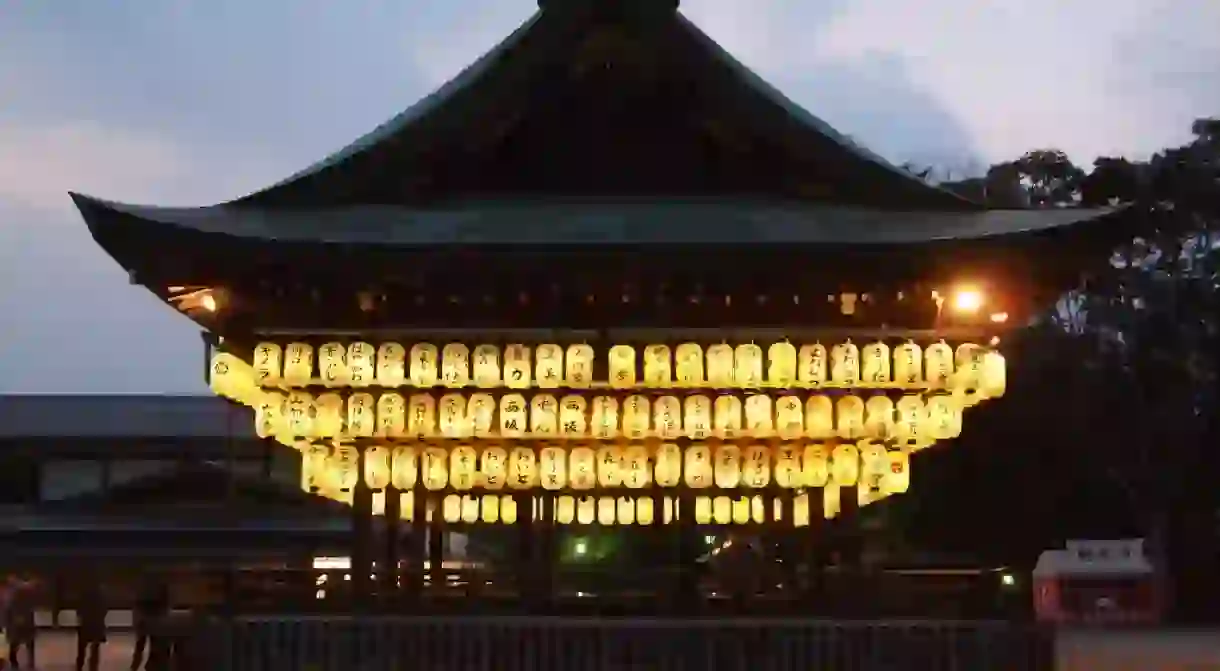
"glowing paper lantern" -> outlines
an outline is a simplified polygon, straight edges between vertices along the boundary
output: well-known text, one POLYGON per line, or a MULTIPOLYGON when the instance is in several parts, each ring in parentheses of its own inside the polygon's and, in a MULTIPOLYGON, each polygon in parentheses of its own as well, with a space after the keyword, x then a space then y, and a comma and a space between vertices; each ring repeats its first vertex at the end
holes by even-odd
POLYGON ((492 395, 485 393, 475 393, 469 397, 466 410, 466 423, 469 431, 475 436, 481 438, 491 437, 496 434, 494 416, 496 401, 492 395))
POLYGON ((346 349, 342 343, 332 342, 320 346, 318 352, 318 366, 323 384, 329 387, 346 386, 349 382, 346 349))
POLYGON ((786 341, 772 344, 768 349, 767 357, 768 361, 767 381, 770 385, 778 387, 791 387, 797 380, 798 358, 796 347, 786 341))
POLYGON ((319 444, 313 444, 304 449, 302 463, 302 489, 307 492, 316 493, 326 488, 326 481, 329 452, 329 448, 319 444))
POLYGON ((799 397, 792 395, 787 395, 778 399, 776 406, 776 428, 780 437, 787 440, 797 439, 805 433, 803 405, 799 397))
POLYGON ((355 387, 363 387, 374 383, 376 370, 376 350, 370 343, 357 341, 350 344, 347 350, 348 383, 355 387))
POLYGON ((542 344, 537 347, 535 355, 535 378, 540 388, 554 389, 562 386, 564 373, 563 360, 563 348, 555 344, 542 344))
POLYGON ((703 350, 697 343, 683 343, 677 347, 675 354, 676 364, 676 375, 679 386, 696 387, 703 385, 704 380, 703 371, 704 367, 703 350))
POLYGON ((860 365, 858 347, 849 341, 834 346, 831 350, 831 379, 836 385, 845 386, 854 386, 860 382, 860 365))
POLYGON ((493 490, 502 489, 508 477, 508 453, 501 447, 488 447, 483 450, 480 461, 480 475, 479 482, 482 487, 493 490))
POLYGON ((937 395, 929 398, 927 402, 928 432, 930 437, 939 440, 945 440, 955 438, 960 435, 962 423, 962 404, 959 399, 951 395, 937 395))
POLYGON ((1002 354, 993 350, 987 352, 984 358, 982 378, 980 384, 980 391, 986 398, 997 398, 1004 395, 1006 387, 1006 362, 1002 354))
POLYGON ((313 396, 307 392, 296 390, 287 393, 285 405, 287 433, 295 437, 309 437, 314 436, 313 423, 316 412, 313 396))
POLYGON ((616 501, 617 514, 616 512, 617 524, 624 525, 630 525, 635 523, 635 500, 629 497, 619 497, 616 501))
POLYGON ((305 386, 309 384, 313 375, 313 349, 309 344, 299 343, 289 343, 285 351, 283 377, 284 382, 290 386, 305 386))
POLYGON ((439 381, 438 369, 440 356, 436 346, 429 343, 417 343, 410 348, 409 359, 409 378, 410 384, 417 387, 426 388, 436 386, 439 381))
POLYGON ((451 343, 445 345, 441 353, 441 378, 444 385, 451 388, 461 388, 470 383, 470 353, 468 347, 462 343, 451 343))
POLYGON ((524 389, 529 387, 531 383, 530 349, 522 344, 510 344, 505 347, 503 373, 505 386, 514 389, 524 389))
POLYGON ((697 496, 694 501, 694 512, 696 524, 710 524, 714 520, 712 504, 712 498, 705 496, 697 496))
POLYGON ((732 501, 728 496, 718 496, 711 499, 711 516, 713 521, 718 524, 727 524, 731 523, 733 518, 732 501))
POLYGON ((735 386, 734 349, 727 344, 721 343, 708 347, 706 355, 706 372, 709 385, 716 388, 725 389, 735 386))
POLYGON ((406 402, 400 394, 390 392, 381 394, 377 400, 376 409, 377 435, 385 437, 401 437, 406 435, 406 402))
POLYGON ((744 450, 742 469, 742 483, 748 487, 759 488, 766 487, 770 482, 771 471, 770 464, 770 452, 766 446, 758 445, 752 445, 744 450))
POLYGON ((735 488, 739 486, 741 481, 741 454, 737 445, 727 444, 717 447, 714 453, 713 479, 716 486, 722 488, 735 488))
POLYGON ((538 469, 535 455, 533 450, 523 447, 514 447, 509 453, 508 480, 509 486, 516 489, 528 489, 537 485, 538 479, 538 469))
POLYGON ((500 355, 499 348, 490 344, 480 344, 473 350, 472 371, 472 378, 476 386, 483 388, 491 388, 500 387, 502 380, 502 374, 500 366, 500 355))
POLYGON ((411 436, 422 437, 430 437, 437 434, 437 424, 435 399, 430 394, 414 394, 409 397, 407 417, 408 432, 411 436))
POLYGON ((655 511, 652 499, 647 497, 643 497, 635 500, 636 514, 636 520, 639 525, 649 526, 653 524, 655 520, 655 511))
POLYGON ((868 399, 865 405, 864 430, 864 435, 871 438, 886 439, 895 434, 895 406, 888 396, 882 395, 874 395, 868 399))
POLYGON ((585 447, 575 447, 570 450, 569 459, 570 487, 574 489, 581 490, 592 489, 597 482, 597 455, 592 448, 585 447))
POLYGON ((928 346, 924 354, 925 378, 929 386, 935 389, 944 389, 950 386, 954 370, 953 364, 954 352, 949 345, 942 341, 928 346))
POLYGON ((617 437, 619 424, 619 409, 617 400, 613 397, 599 396, 593 399, 591 416, 592 432, 594 437, 600 439, 608 439, 617 437))
POLYGON ((693 444, 686 449, 684 461, 684 468, 685 484, 692 488, 706 488, 712 484, 714 475, 711 458, 711 452, 708 446, 703 444, 693 444))
POLYGON ((865 407, 864 403, 858 396, 848 395, 839 398, 836 404, 836 433, 840 438, 849 439, 855 439, 863 436, 864 412, 865 407))
POLYGON ((507 394, 500 399, 499 412, 500 436, 511 438, 521 437, 527 429, 529 420, 526 402, 523 396, 519 394, 507 394))
POLYGON ((591 524, 595 516, 595 503, 592 497, 583 497, 579 500, 570 496, 561 496, 556 499, 555 514, 557 524, 571 524, 575 522, 583 524, 591 524))
POLYGON ((359 469, 359 455, 354 447, 346 445, 335 446, 332 455, 332 466, 335 470, 338 487, 340 491, 351 492, 355 487, 362 474, 359 469))
POLYGON ((479 499, 471 495, 464 495, 461 499, 461 518, 462 522, 469 524, 477 522, 479 518, 479 499))
POLYGON ((450 454, 449 475, 449 484, 455 489, 462 491, 471 489, 475 484, 478 473, 477 464, 477 455, 474 449, 467 445, 462 445, 453 449, 450 454))
POLYGON ((645 347, 644 354, 644 381, 647 386, 655 388, 669 388, 672 383, 672 368, 670 348, 662 344, 650 344, 645 347))
POLYGON ((640 395, 633 395, 626 399, 623 406, 622 431, 627 438, 636 440, 645 438, 649 434, 650 416, 650 405, 647 397, 640 395))
POLYGON ((682 410, 681 403, 676 396, 662 396, 655 400, 653 408, 653 425, 658 435, 664 439, 674 439, 682 436, 682 410))
POLYGON ((597 520, 600 525, 613 525, 615 521, 617 509, 615 499, 611 497, 599 497, 597 500, 597 520))
POLYGON ((342 397, 336 393, 325 393, 318 396, 314 401, 315 411, 315 417, 313 425, 313 432, 315 436, 332 438, 341 436, 344 432, 347 412, 342 397))
POLYGON ((530 413, 530 427, 531 433, 537 436, 550 437, 556 436, 558 432, 558 402, 551 394, 539 394, 532 399, 530 413))
POLYGON ((283 350, 278 344, 269 342, 260 342, 255 346, 252 363, 256 384, 270 386, 278 384, 281 378, 283 363, 283 350))
POLYGON ((905 388, 912 388, 920 385, 923 378, 923 357, 921 348, 913 342, 909 341, 893 349, 893 378, 894 382, 905 388))
POLYGON ((616 446, 603 446, 596 451, 596 472, 598 484, 602 487, 617 487, 622 485, 624 473, 622 468, 623 450, 616 446))
POLYGON ((829 396, 821 395, 813 395, 808 398, 805 407, 805 432, 808 437, 819 439, 831 438, 837 435, 834 422, 834 405, 832 400, 829 396))
POLYGON ((567 482, 566 454, 562 448, 548 447, 539 451, 539 468, 542 487, 549 490, 558 490, 566 486, 567 482))
POLYGON ((899 450, 888 451, 889 469, 881 481, 881 489, 888 495, 903 493, 908 491, 910 483, 910 471, 909 456, 906 452, 899 450))
POLYGON ((385 446, 373 446, 365 450, 365 471, 364 476, 366 484, 370 489, 379 490, 386 488, 391 482, 391 451, 385 446))
POLYGON ((703 440, 709 437, 711 433, 712 411, 712 403, 708 397, 701 395, 694 395, 686 398, 684 402, 683 423, 686 436, 696 440, 703 440))
POLYGON ((823 487, 827 485, 830 475, 830 448, 823 444, 810 444, 805 447, 802 462, 802 473, 804 485, 810 487, 823 487))
POLYGON ((461 516, 461 496, 451 494, 445 496, 442 500, 442 519, 447 523, 455 523, 459 521, 461 516))
POLYGON ((883 342, 877 341, 864 346, 860 354, 861 358, 861 372, 862 380, 868 384, 888 384, 890 380, 891 368, 889 347, 883 342))
POLYGON ((751 343, 737 346, 734 353, 734 380, 737 386, 743 388, 757 388, 761 386, 763 381, 763 353, 761 347, 755 344, 751 343))
POLYGON ((461 393, 452 393, 442 396, 439 405, 439 427, 441 435, 448 438, 456 438, 467 437, 470 433, 470 428, 467 420, 466 399, 461 393))
POLYGON ((839 444, 833 448, 831 455, 830 482, 834 485, 845 487, 854 487, 858 481, 860 460, 858 449, 853 444, 839 444))
POLYGON ((425 488, 434 491, 444 489, 448 483, 448 456, 444 450, 439 448, 426 448, 421 455, 421 461, 422 481, 425 488))
POLYGON ((518 508, 515 499, 511 496, 502 496, 500 502, 500 517, 503 523, 510 525, 515 524, 518 518, 518 508))
POLYGON ((391 483, 400 490, 409 490, 414 487, 417 481, 419 470, 417 460, 417 452, 413 446, 396 446, 393 450, 391 461, 391 483))
POLYGON ((896 439, 905 444, 916 444, 924 440, 926 431, 929 425, 926 408, 923 400, 919 395, 904 395, 895 405, 895 411, 897 418, 894 429, 896 439))
POLYGON ((955 373, 952 385, 954 389, 969 392, 976 392, 981 384, 984 370, 984 360, 986 352, 980 345, 968 343, 963 343, 957 347, 954 358, 955 368, 955 373))
POLYGON ((636 373, 635 352, 633 347, 626 345, 616 345, 610 348, 608 356, 608 372, 610 385, 615 388, 630 388, 636 385, 636 373))
POLYGON ((567 438, 577 438, 587 436, 587 403, 583 397, 576 395, 567 395, 560 402, 559 420, 560 436, 567 438))
POLYGON ((593 379, 593 369, 595 356, 594 349, 588 344, 574 344, 567 347, 565 375, 567 385, 574 388, 587 388, 591 386, 593 379))
POLYGON ((347 434, 356 437, 371 437, 374 433, 376 428, 375 401, 372 395, 367 393, 355 393, 350 396, 348 400, 347 434))
POLYGON ((798 380, 802 385, 815 387, 824 385, 828 382, 827 365, 828 355, 825 346, 819 344, 805 345, 800 348, 798 359, 798 380))
POLYGON ((275 392, 265 392, 255 410, 256 434, 261 438, 267 438, 287 433, 287 429, 284 414, 285 399, 283 395, 275 392))
POLYGON ((773 469, 775 482, 779 487, 787 489, 796 488, 803 486, 801 455, 800 451, 792 445, 780 445, 776 450, 773 469))
POLYGON ((739 497, 735 499, 731 499, 732 513, 732 522, 738 524, 747 524, 750 520, 750 502, 749 497, 739 497))
POLYGON ((377 364, 376 379, 377 383, 385 387, 395 387, 402 386, 406 380, 406 349, 402 344, 395 342, 385 342, 378 347, 376 358, 377 364))
POLYGON ((658 447, 655 457, 654 480, 657 485, 663 487, 675 487, 680 483, 683 455, 678 445, 666 443, 658 447))
POLYGON ((774 431, 774 417, 771 397, 764 394, 754 394, 747 397, 744 406, 746 428, 750 436, 771 436, 774 431))
POLYGON ((713 432, 717 437, 727 439, 739 436, 742 432, 743 422, 742 418, 743 412, 742 403, 739 397, 728 395, 716 397, 713 406, 713 432))
POLYGON ((793 527, 806 527, 810 525, 810 506, 811 496, 806 493, 802 493, 795 496, 793 500, 793 527))
POLYGON ((481 511, 480 520, 484 523, 493 524, 499 521, 500 515, 500 497, 495 495, 483 495, 481 503, 481 511))
POLYGON ((889 470, 890 463, 885 446, 880 444, 871 442, 864 439, 857 444, 860 456, 862 478, 871 482, 885 475, 889 470))
POLYGON ((622 456, 619 462, 621 471, 620 476, 623 485, 629 488, 636 489, 647 487, 651 479, 647 448, 639 445, 632 445, 625 448, 608 448, 617 452, 621 450, 622 456))

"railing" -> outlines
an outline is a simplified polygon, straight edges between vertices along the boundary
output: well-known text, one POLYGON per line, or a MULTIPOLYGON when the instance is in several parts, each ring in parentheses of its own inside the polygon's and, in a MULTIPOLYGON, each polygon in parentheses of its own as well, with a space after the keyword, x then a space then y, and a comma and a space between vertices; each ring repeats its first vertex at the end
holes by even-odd
POLYGON ((854 622, 785 618, 680 619, 676 618, 574 618, 511 616, 368 617, 298 616, 211 619, 196 626, 185 644, 195 664, 231 671, 484 671, 789 671, 795 669, 825 671, 1037 671, 1054 669, 1054 638, 1050 631, 1013 623, 909 621, 854 622))

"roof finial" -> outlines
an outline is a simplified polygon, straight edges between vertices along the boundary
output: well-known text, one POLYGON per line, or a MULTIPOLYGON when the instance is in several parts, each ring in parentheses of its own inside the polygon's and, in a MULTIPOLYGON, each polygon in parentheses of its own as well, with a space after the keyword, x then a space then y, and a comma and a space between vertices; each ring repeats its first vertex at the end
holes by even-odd
POLYGON ((662 11, 667 12, 677 11, 681 0, 538 0, 538 6, 542 9, 567 9, 576 8, 617 11, 624 11, 633 13, 662 11))

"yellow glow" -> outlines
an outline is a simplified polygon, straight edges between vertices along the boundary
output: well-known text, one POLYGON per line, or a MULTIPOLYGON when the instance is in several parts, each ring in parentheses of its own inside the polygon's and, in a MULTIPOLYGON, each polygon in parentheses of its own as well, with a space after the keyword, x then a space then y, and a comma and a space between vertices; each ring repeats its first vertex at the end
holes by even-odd
POLYGON ((1007 312, 999 312, 991 314, 990 319, 993 323, 1005 323, 1009 317, 1007 312))
POLYGON ((215 297, 210 293, 205 293, 200 300, 200 304, 207 312, 216 312, 218 308, 218 304, 215 297))
POLYGON ((983 293, 978 290, 971 288, 963 288, 954 292, 952 305, 955 311, 967 314, 972 314, 977 312, 981 307, 984 301, 983 293))

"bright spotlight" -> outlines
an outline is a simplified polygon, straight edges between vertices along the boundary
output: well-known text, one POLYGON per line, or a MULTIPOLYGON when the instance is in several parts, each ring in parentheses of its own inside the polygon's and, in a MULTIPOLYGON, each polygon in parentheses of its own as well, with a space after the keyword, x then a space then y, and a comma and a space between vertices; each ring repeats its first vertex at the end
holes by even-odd
POLYGON ((216 312, 218 305, 215 297, 210 292, 202 296, 200 300, 200 304, 207 312, 216 312))
POLYGON ((983 303, 983 296, 981 292, 973 289, 963 289, 955 292, 953 296, 953 307, 955 311, 963 313, 976 313, 981 307, 983 303))

